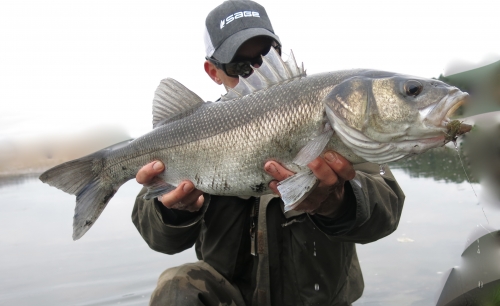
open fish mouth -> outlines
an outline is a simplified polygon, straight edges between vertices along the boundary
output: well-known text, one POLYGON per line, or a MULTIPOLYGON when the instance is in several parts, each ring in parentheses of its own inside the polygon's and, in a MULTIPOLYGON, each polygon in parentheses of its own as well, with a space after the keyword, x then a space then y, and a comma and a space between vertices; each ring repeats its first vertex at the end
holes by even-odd
POLYGON ((468 93, 460 92, 460 90, 458 94, 454 93, 447 99, 445 99, 444 105, 445 108, 449 107, 444 117, 441 121, 441 123, 446 129, 445 136, 444 138, 445 142, 454 141, 460 136, 468 132, 472 129, 472 126, 461 121, 457 120, 450 120, 450 118, 459 107, 465 103, 469 96, 468 93))
POLYGON ((451 92, 436 104, 426 108, 427 109, 420 110, 421 115, 425 116, 424 122, 429 126, 440 127, 446 129, 449 122, 451 121, 450 118, 453 114, 459 107, 465 103, 468 97, 468 93, 462 92, 457 88, 455 88, 450 91, 451 92))
POLYGON ((424 118, 423 121, 425 125, 431 128, 436 128, 442 131, 442 135, 422 140, 426 143, 437 142, 444 142, 455 141, 457 137, 468 132, 472 129, 472 126, 457 120, 451 120, 450 117, 454 114, 456 110, 466 102, 469 96, 468 93, 462 92, 457 88, 453 88, 448 95, 447 95, 437 103, 420 110, 420 115, 424 118))

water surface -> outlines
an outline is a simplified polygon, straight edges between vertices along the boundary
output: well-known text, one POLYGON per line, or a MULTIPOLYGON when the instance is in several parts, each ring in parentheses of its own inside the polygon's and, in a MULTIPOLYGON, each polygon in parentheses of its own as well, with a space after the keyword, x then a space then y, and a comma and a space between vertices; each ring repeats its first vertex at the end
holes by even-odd
POLYGON ((134 181, 126 183, 110 202, 97 223, 84 237, 76 242, 72 240, 72 219, 75 201, 74 196, 68 195, 37 180, 19 177, 15 179, 2 181, 6 183, 0 190, 0 305, 118 305, 146 305, 160 273, 169 267, 196 260, 193 250, 189 250, 173 256, 164 255, 151 250, 142 239, 131 221, 131 213, 135 197, 141 187, 134 181))
MULTIPOLYGON (((0 305, 146 305, 160 273, 169 267, 197 260, 192 249, 173 256, 161 254, 151 250, 141 238, 130 219, 134 199, 141 187, 134 181, 127 182, 113 198, 93 228, 79 241, 72 241, 72 220, 75 198, 30 177, 21 177, 0 180, 0 288, 0 305)), ((365 291, 363 297, 354 305, 414 305, 434 305, 442 286, 443 278, 448 270, 461 263, 460 255, 464 249, 468 235, 478 224, 488 224, 496 229, 500 223, 500 214, 495 210, 485 207, 488 220, 484 216, 483 209, 471 188, 456 168, 433 174, 430 169, 443 169, 443 167, 421 167, 422 163, 430 163, 438 157, 446 161, 437 164, 454 165, 456 161, 448 162, 452 155, 444 155, 425 161, 414 162, 420 172, 409 161, 393 171, 406 195, 406 202, 398 229, 391 235, 374 243, 357 246, 365 281, 365 291)), ((481 185, 474 183, 475 192, 481 193, 481 185)))

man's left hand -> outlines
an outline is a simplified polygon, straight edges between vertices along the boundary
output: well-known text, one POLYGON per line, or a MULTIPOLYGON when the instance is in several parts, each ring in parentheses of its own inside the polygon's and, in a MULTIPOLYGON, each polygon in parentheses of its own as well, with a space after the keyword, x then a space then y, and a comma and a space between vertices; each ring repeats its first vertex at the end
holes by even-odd
MULTIPOLYGON (((319 183, 315 190, 293 210, 302 211, 312 214, 318 214, 329 217, 335 217, 342 208, 344 197, 344 185, 347 180, 353 179, 355 175, 355 171, 351 163, 339 154, 333 151, 327 151, 323 156, 317 158, 307 165, 319 180, 319 183)), ((276 179, 270 182, 269 187, 278 195, 277 183, 295 174, 274 161, 270 161, 265 164, 264 168, 266 172, 276 179)))

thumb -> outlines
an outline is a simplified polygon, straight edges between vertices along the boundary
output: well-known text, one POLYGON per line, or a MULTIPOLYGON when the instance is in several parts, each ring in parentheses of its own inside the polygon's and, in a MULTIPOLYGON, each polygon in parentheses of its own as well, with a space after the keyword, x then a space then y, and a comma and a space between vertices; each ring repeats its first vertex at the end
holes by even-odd
POLYGON ((136 181, 140 184, 148 184, 153 178, 159 174, 164 171, 165 167, 163 163, 160 161, 154 161, 144 166, 140 169, 136 175, 136 181))

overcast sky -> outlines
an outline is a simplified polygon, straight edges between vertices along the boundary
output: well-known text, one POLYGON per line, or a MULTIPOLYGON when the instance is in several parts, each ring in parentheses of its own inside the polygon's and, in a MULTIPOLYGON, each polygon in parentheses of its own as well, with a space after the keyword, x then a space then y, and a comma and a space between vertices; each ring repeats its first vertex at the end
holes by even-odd
MULTIPOLYGON (((154 91, 162 78, 169 77, 175 78, 206 100, 214 100, 225 91, 207 77, 203 69, 204 54, 203 33, 205 16, 221 1, 159 1, 61 0, 57 1, 2 0, 0 14, 0 141, 10 138, 71 133, 104 124, 123 127, 134 137, 151 130, 151 104, 154 91)), ((292 49, 298 61, 303 62, 309 74, 351 68, 372 68, 426 77, 437 77, 442 73, 450 73, 500 60, 500 44, 498 40, 498 16, 500 2, 494 0, 484 1, 321 1, 317 0, 297 1, 262 0, 272 21, 276 34, 280 36, 285 50, 292 49)))

